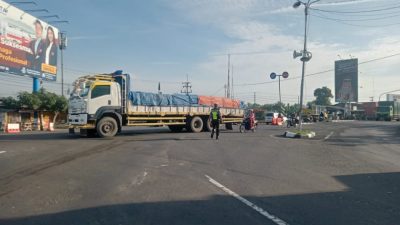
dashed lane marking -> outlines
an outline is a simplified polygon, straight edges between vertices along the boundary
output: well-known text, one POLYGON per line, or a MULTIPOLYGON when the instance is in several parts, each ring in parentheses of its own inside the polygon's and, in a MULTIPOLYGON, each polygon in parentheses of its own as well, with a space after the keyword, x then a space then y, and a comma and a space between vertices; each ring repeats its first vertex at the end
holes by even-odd
POLYGON ((0 151, 0 154, 5 153, 7 152, 5 151, 0 151))
POLYGON ((210 184, 211 183, 222 190, 235 198, 259 213, 263 216, 267 218, 273 222, 278 225, 290 225, 281 219, 275 216, 258 206, 246 199, 234 192, 207 175, 204 176, 209 180, 210 184))

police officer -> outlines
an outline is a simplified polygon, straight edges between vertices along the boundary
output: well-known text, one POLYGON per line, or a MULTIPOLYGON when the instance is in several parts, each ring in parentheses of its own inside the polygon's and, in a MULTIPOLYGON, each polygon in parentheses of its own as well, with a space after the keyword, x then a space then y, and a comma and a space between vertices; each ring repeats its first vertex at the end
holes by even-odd
POLYGON ((219 135, 219 126, 222 120, 221 114, 220 112, 217 104, 214 104, 214 108, 213 108, 210 113, 210 118, 212 127, 211 138, 213 138, 214 134, 214 130, 216 133, 216 139, 218 139, 219 135))

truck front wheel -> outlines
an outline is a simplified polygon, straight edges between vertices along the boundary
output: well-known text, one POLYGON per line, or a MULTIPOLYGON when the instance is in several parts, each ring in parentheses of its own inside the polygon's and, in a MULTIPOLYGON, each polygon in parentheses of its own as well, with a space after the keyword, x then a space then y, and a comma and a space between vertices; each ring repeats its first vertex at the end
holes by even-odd
POLYGON ((117 123, 115 119, 111 117, 104 117, 97 123, 97 127, 96 127, 98 135, 101 137, 112 137, 116 135, 118 131, 118 127, 117 123))

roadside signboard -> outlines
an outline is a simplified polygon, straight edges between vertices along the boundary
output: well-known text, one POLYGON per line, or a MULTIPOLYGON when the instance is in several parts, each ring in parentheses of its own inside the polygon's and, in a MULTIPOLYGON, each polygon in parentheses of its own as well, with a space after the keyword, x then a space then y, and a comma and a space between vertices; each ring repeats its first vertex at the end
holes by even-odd
POLYGON ((58 38, 59 33, 58 29, 15 7, 1 0, 0 1, 0 72, 31 77, 37 77, 45 80, 56 81, 57 72, 58 38))
POLYGON ((358 59, 350 59, 344 60, 335 61, 335 101, 340 103, 347 102, 358 102, 358 59))

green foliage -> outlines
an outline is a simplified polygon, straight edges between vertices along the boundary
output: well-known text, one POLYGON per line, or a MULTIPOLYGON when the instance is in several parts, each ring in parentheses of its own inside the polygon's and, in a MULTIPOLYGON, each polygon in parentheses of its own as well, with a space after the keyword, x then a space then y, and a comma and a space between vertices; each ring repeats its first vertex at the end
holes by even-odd
POLYGON ((264 120, 265 114, 265 112, 276 112, 284 114, 285 116, 289 116, 294 113, 297 113, 299 110, 299 104, 287 104, 285 105, 284 103, 276 102, 278 103, 261 105, 257 104, 248 104, 248 107, 254 109, 255 111, 255 115, 257 120, 264 120))
POLYGON ((4 105, 3 108, 8 109, 14 109, 14 110, 18 109, 19 105, 18 101, 15 98, 11 97, 7 97, 2 99, 3 105, 4 105))
POLYGON ((16 100, 11 97, 5 98, 3 101, 6 106, 9 107, 15 106, 14 109, 19 109, 17 108, 26 109, 43 111, 58 112, 63 112, 67 110, 68 104, 67 99, 63 96, 58 95, 54 93, 48 92, 44 89, 41 89, 40 92, 36 93, 23 92, 19 93, 19 94, 16 100))
POLYGON ((19 107, 23 109, 27 109, 36 110, 40 109, 40 108, 42 104, 41 99, 40 99, 38 94, 34 93, 33 94, 25 91, 26 92, 20 92, 17 98, 19 103, 19 107))
POLYGON ((307 103, 307 109, 312 109, 314 105, 315 107, 316 104, 316 100, 314 100, 312 101, 307 103))
POLYGON ((331 89, 330 89, 325 86, 321 88, 317 88, 314 92, 314 96, 316 97, 315 104, 318 105, 331 105, 331 101, 330 98, 333 98, 332 92, 331 89))

